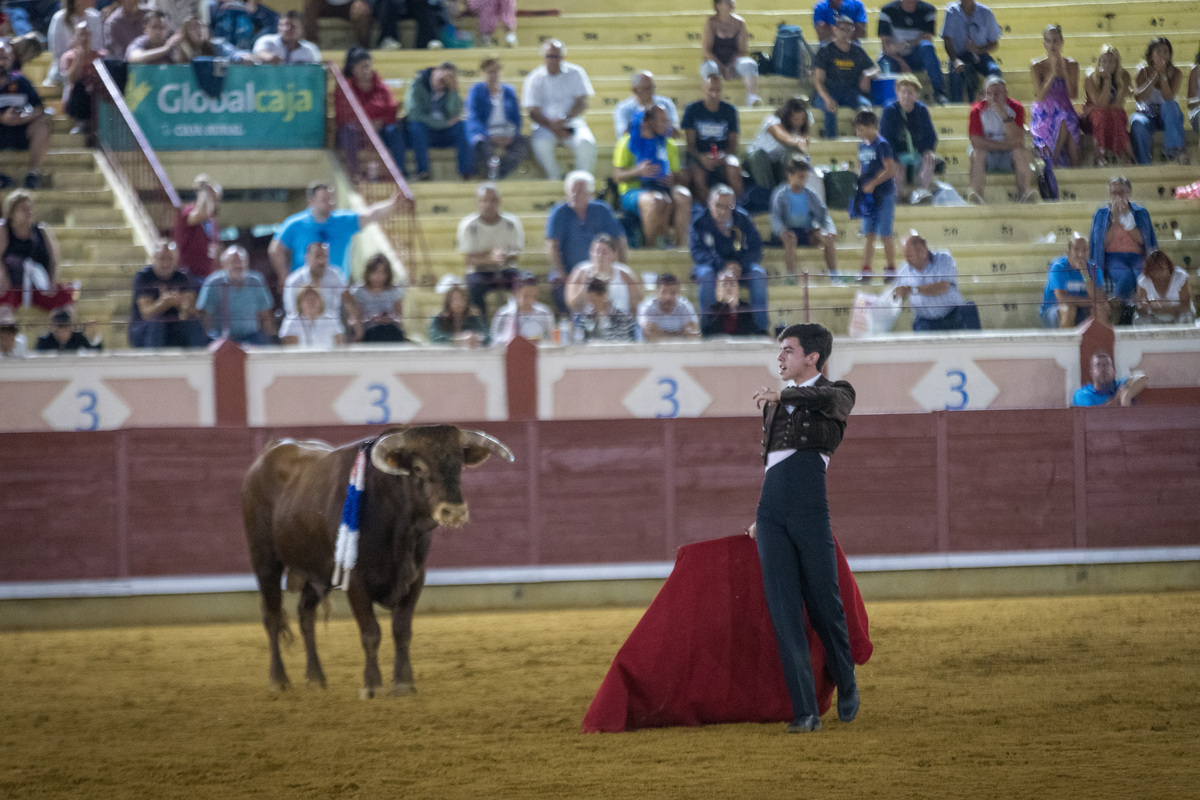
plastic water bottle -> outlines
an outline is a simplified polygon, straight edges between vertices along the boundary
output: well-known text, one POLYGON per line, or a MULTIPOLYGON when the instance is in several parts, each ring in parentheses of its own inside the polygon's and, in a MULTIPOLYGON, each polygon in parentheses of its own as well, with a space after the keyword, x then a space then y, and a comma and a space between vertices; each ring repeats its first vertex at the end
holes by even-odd
POLYGON ((500 163, 500 157, 493 155, 488 159, 488 179, 493 181, 498 178, 500 163))
POLYGON ((558 335, 559 343, 563 345, 571 344, 573 331, 571 323, 569 319, 565 317, 559 321, 558 330, 558 335))

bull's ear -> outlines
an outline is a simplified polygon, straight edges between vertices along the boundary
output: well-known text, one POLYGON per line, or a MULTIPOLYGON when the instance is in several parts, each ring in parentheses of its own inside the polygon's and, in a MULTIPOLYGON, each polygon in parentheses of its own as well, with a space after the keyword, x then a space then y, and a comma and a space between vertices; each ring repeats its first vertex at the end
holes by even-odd
POLYGON ((500 441, 482 432, 469 430, 460 430, 460 443, 463 448, 464 465, 469 466, 475 466, 483 462, 492 454, 511 462, 515 460, 511 451, 500 441))

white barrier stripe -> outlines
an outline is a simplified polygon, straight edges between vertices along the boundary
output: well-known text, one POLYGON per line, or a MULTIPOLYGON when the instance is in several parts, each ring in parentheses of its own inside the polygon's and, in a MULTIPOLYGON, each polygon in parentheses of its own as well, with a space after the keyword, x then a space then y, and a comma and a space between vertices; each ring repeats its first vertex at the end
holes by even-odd
MULTIPOLYGON (((850 567, 856 573, 900 571, 1151 563, 1200 561, 1200 547, 1186 547, 1016 551, 847 557, 850 567)), ((179 576, 79 581, 60 581, 0 583, 0 600, 107 597, 241 592, 257 591, 257 584, 252 574, 179 576)), ((426 586, 457 586, 617 580, 664 579, 671 573, 673 561, 618 564, 597 564, 429 570, 426 586)))

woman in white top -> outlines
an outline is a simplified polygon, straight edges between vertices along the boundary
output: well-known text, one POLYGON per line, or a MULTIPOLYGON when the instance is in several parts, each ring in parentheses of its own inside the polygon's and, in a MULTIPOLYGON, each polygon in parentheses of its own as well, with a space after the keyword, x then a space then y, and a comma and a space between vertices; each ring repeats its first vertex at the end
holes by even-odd
POLYGON ((279 335, 283 345, 296 345, 311 349, 330 349, 343 343, 342 327, 340 321, 324 315, 325 306, 320 290, 315 287, 309 286, 301 290, 297 299, 298 315, 287 317, 280 328, 279 335))
POLYGON ((1134 325, 1171 324, 1191 324, 1195 320, 1188 274, 1185 270, 1176 266, 1168 255, 1160 250, 1154 250, 1146 256, 1142 274, 1137 279, 1137 292, 1134 321, 1134 325))
POLYGON ((611 235, 600 234, 593 239, 589 252, 590 261, 580 263, 572 270, 565 288, 565 297, 568 307, 575 311, 581 311, 589 304, 585 293, 589 284, 593 279, 600 279, 608 283, 608 296, 613 307, 629 315, 634 314, 642 298, 642 290, 634 273, 625 264, 616 262, 616 243, 611 235))
POLYGON ((86 22, 91 34, 91 44, 94 50, 103 50, 105 46, 103 16, 95 8, 95 0, 64 0, 63 7, 52 16, 48 29, 47 45, 51 51, 53 58, 43 85, 56 85, 62 82, 62 75, 59 64, 63 55, 71 48, 77 23, 86 22))
POLYGON ((784 165, 786 158, 791 154, 796 153, 808 156, 810 137, 810 113, 804 99, 793 97, 786 101, 775 113, 765 118, 756 137, 748 149, 746 164, 751 177, 758 186, 771 190, 785 180, 784 165))

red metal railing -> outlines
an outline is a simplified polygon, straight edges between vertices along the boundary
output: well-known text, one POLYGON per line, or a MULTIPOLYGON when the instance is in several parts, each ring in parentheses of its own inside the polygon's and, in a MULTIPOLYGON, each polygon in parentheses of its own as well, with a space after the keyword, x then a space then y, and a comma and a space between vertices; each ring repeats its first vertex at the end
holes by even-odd
POLYGON ((369 203, 378 202, 399 193, 409 201, 405 210, 388 218, 380 224, 403 263, 413 284, 434 285, 436 278, 431 271, 429 253, 417 215, 414 195, 399 167, 372 124, 339 67, 330 61, 325 66, 332 79, 334 107, 349 107, 350 115, 340 118, 335 114, 332 134, 328 138, 330 147, 338 156, 360 195, 369 203))
POLYGON ((121 91, 100 58, 93 62, 101 83, 95 94, 95 109, 94 117, 99 148, 128 191, 139 199, 155 229, 162 235, 168 235, 181 205, 179 197, 135 118, 125 102, 121 91))

